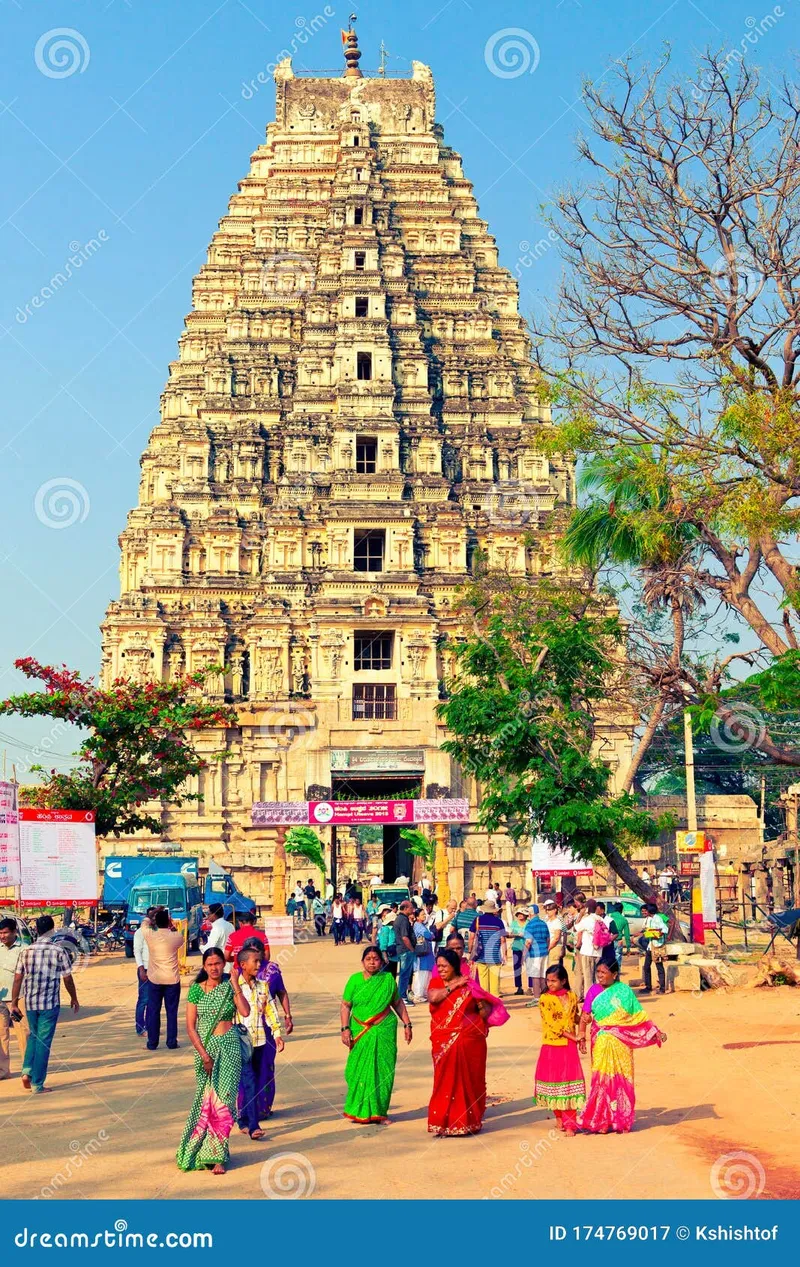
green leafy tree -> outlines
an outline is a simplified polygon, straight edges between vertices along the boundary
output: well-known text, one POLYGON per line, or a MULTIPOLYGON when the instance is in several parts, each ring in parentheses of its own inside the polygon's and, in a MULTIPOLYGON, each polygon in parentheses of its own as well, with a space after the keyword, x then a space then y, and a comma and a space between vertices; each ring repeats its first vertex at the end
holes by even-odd
POLYGON ((186 780, 207 767, 207 758, 199 755, 190 739, 193 734, 234 724, 237 717, 231 708, 208 703, 200 693, 209 671, 193 674, 177 682, 141 684, 119 678, 104 690, 66 667, 44 666, 31 657, 16 660, 14 665, 28 678, 41 683, 45 689, 10 697, 0 703, 0 714, 46 717, 71 722, 89 732, 77 751, 77 766, 67 774, 32 767, 46 776, 41 784, 26 789, 27 803, 47 808, 95 810, 97 835, 131 833, 143 830, 161 834, 163 821, 145 807, 159 801, 175 805, 203 799, 185 788, 186 780))
POLYGON ((427 867, 433 867, 435 852, 435 843, 419 829, 407 828, 401 828, 399 834, 405 843, 408 853, 414 856, 422 857, 427 867))
POLYGON ((618 618, 593 591, 547 581, 498 584, 497 578, 483 574, 467 590, 465 603, 473 634, 456 647, 457 674, 448 685, 449 699, 439 707, 450 736, 443 746, 482 786, 480 822, 488 831, 507 830, 516 843, 527 847, 536 835, 590 863, 603 857, 626 885, 643 897, 652 897, 652 889, 643 883, 627 857, 632 843, 652 840, 664 823, 655 822, 630 791, 615 795, 610 786, 610 770, 597 753, 605 715, 606 723, 618 702, 629 711, 619 679, 623 632, 618 618))
POLYGON ((290 828, 286 835, 285 846, 287 854, 304 858, 320 871, 324 880, 326 874, 324 850, 320 837, 312 829, 302 826, 295 826, 290 828))

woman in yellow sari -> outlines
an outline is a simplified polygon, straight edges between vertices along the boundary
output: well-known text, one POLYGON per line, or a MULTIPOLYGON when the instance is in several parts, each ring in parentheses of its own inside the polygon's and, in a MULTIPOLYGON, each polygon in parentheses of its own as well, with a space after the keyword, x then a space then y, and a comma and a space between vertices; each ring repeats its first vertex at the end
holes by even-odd
POLYGON ((613 949, 611 954, 604 953, 596 969, 597 985, 602 987, 591 1002, 591 1011, 582 1013, 580 1025, 579 1050, 586 1051, 586 1031, 591 1018, 592 1068, 591 1086, 585 1108, 578 1120, 578 1128, 589 1133, 629 1132, 634 1124, 635 1104, 633 1049, 650 1045, 661 1045, 667 1037, 647 1016, 631 988, 619 980, 619 967, 613 949))

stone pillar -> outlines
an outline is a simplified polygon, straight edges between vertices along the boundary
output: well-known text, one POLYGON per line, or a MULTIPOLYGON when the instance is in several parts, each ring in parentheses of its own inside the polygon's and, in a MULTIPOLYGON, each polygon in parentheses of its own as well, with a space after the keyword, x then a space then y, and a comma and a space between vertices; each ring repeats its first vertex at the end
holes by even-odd
POLYGON ((435 861, 434 865, 436 892, 438 900, 440 906, 445 906, 451 897, 449 881, 449 867, 447 843, 449 829, 445 823, 436 823, 434 827, 435 843, 435 861))
POLYGON ((278 826, 276 830, 276 838, 274 850, 272 874, 273 878, 272 895, 272 912, 281 915, 285 913, 287 904, 286 883, 287 858, 285 846, 286 832, 286 826, 278 826))

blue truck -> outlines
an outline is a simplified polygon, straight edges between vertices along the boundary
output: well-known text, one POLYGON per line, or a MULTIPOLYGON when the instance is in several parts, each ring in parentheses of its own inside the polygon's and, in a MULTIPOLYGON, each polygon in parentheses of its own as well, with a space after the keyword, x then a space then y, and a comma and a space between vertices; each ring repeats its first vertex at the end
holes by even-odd
POLYGON ((181 887, 190 889, 192 898, 197 889, 197 905, 201 902, 198 858, 177 855, 165 856, 133 856, 110 856, 105 860, 103 878, 103 904, 110 912, 122 912, 126 918, 124 933, 126 955, 133 958, 133 936, 141 921, 140 914, 133 915, 130 909, 131 891, 136 884, 139 889, 138 898, 152 879, 183 877, 180 881, 176 879, 173 888, 181 887))
POLYGON ((126 955, 133 958, 133 938, 149 905, 167 906, 173 918, 187 921, 189 946, 193 949, 198 947, 204 916, 203 904, 219 903, 224 906, 226 918, 230 918, 233 913, 254 910, 254 903, 240 891, 232 877, 212 859, 205 881, 200 885, 198 858, 174 855, 153 857, 135 855, 110 857, 104 862, 103 905, 113 912, 122 912, 125 917, 124 938, 126 955))

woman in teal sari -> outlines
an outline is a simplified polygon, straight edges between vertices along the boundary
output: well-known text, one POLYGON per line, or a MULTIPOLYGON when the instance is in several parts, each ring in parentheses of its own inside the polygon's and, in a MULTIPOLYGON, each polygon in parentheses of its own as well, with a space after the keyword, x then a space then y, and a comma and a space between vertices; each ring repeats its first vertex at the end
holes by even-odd
POLYGON ((358 1123, 389 1122, 387 1115, 393 1087, 397 1054, 397 1016, 403 1021, 405 1042, 411 1043, 412 1028, 406 1007, 399 997, 395 980, 385 969, 382 957, 377 948, 370 946, 362 953, 362 970, 351 976, 346 984, 341 1005, 341 1038, 349 1052, 345 1069, 347 1089, 343 1115, 358 1123))

